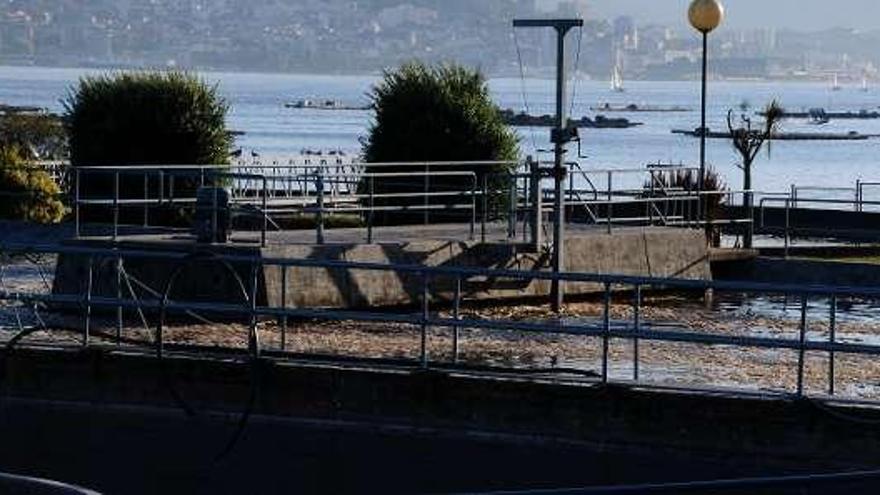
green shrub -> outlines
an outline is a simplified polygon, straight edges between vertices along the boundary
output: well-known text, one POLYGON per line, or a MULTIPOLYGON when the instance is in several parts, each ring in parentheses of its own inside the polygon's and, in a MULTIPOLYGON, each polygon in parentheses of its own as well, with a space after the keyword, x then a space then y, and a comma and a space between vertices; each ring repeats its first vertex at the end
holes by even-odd
POLYGON ((22 112, 8 110, 0 114, 0 146, 7 148, 16 147, 26 160, 62 160, 68 157, 67 134, 60 116, 48 113, 22 112))
POLYGON ((83 78, 63 102, 70 139, 70 155, 72 166, 98 166, 168 164, 223 164, 228 163, 231 137, 226 127, 227 102, 218 95, 217 88, 188 73, 174 72, 131 72, 83 78))
MULTIPOLYGON (((366 162, 497 161, 513 161, 519 157, 518 138, 502 119, 497 107, 491 100, 485 78, 479 71, 456 65, 428 66, 414 61, 385 74, 382 81, 372 88, 370 96, 375 119, 363 143, 363 154, 366 162)), ((373 190, 375 194, 412 193, 414 198, 375 201, 376 206, 413 204, 423 202, 424 177, 415 175, 410 178, 374 179, 373 190)), ((504 190, 510 179, 506 175, 512 167, 499 165, 492 167, 461 166, 443 171, 475 172, 480 186, 486 173, 492 190, 504 190)), ((471 180, 464 177, 433 178, 429 184, 429 191, 471 191, 471 180)), ((406 215, 391 212, 387 215, 377 214, 376 221, 380 223, 397 223, 422 217, 422 212, 406 215)), ((412 168, 367 166, 367 173, 413 172, 412 168)), ((462 211, 454 215, 431 213, 433 219, 458 220, 470 217, 470 212, 462 211)), ((469 198, 463 197, 432 199, 432 203, 469 203, 469 198)), ((491 205, 497 208, 506 196, 503 192, 491 197, 491 205)), ((367 191, 367 184, 361 183, 361 192, 367 191)))
POLYGON ((0 218, 16 220, 22 220, 40 223, 56 223, 61 221, 66 213, 66 208, 60 198, 61 192, 59 187, 45 170, 27 164, 22 157, 22 153, 16 146, 0 146, 0 218))
MULTIPOLYGON (((226 127, 227 103, 218 93, 217 88, 190 74, 179 72, 126 72, 83 78, 64 100, 65 118, 70 140, 70 159, 73 166, 187 165, 228 164, 232 138, 226 127)), ((110 174, 81 173, 80 197, 109 199, 113 197, 113 179, 110 174)), ((142 199, 144 195, 144 174, 131 174, 120 177, 120 197, 142 199)), ((194 175, 176 180, 174 190, 177 197, 193 195, 200 180, 194 175)), ((163 223, 180 223, 185 215, 176 210, 153 216, 153 220, 163 223)), ((155 175, 148 180, 149 198, 158 197, 159 182, 155 175)), ((171 185, 165 180, 163 195, 168 198, 171 185)), ((127 213, 140 215, 136 210, 127 213)))

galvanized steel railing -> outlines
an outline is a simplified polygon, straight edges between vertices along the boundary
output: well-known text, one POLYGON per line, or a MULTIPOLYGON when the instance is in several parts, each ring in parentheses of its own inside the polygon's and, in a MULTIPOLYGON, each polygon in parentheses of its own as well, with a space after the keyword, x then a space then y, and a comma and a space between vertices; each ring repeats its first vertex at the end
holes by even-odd
MULTIPOLYGON (((645 341, 797 351, 796 396, 810 396, 805 386, 806 353, 813 352, 828 354, 827 398, 835 396, 837 354, 880 356, 880 345, 839 341, 836 331, 839 298, 852 297, 880 300, 880 289, 827 286, 812 286, 713 281, 601 274, 499 270, 445 266, 441 267, 345 262, 309 259, 263 258, 249 256, 202 254, 199 259, 215 262, 220 267, 234 264, 250 266, 249 287, 241 280, 243 299, 241 304, 171 300, 169 293, 173 279, 149 297, 138 297, 129 282, 125 264, 133 260, 162 260, 180 267, 192 262, 192 254, 78 247, 4 245, 0 250, 6 256, 44 254, 63 254, 88 258, 88 281, 79 293, 49 294, 10 290, 1 282, 0 299, 10 304, 78 308, 82 319, 82 345, 91 345, 90 332, 93 309, 116 310, 119 337, 124 328, 123 311, 137 312, 146 327, 145 311, 158 312, 161 316, 156 326, 153 345, 156 353, 161 356, 165 345, 163 333, 166 314, 196 315, 201 311, 250 319, 250 351, 260 354, 258 321, 264 317, 281 321, 282 352, 285 344, 288 318, 337 321, 403 323, 419 327, 419 367, 428 368, 435 362, 429 354, 427 342, 433 328, 453 329, 452 350, 453 362, 457 362, 461 344, 459 333, 463 330, 516 331, 532 334, 560 334, 601 339, 601 382, 645 383, 640 375, 639 343, 645 341), (747 335, 730 335, 657 328, 644 324, 642 316, 642 292, 654 289, 673 291, 728 291, 751 294, 784 294, 798 298, 801 305, 797 339, 747 335), (563 323, 553 317, 542 321, 488 320, 461 317, 461 305, 467 299, 466 284, 473 280, 559 281, 563 283, 591 283, 597 285, 604 296, 601 323, 563 323), (420 280, 420 292, 411 296, 420 310, 413 314, 394 311, 289 307, 288 272, 293 268, 311 268, 323 270, 349 270, 395 274, 420 280), (609 346, 612 339, 626 340, 632 344, 632 380, 615 379, 609 372, 610 359, 609 346), (260 274, 267 266, 281 270, 281 304, 275 306, 257 303, 257 283, 260 274), (808 300, 820 297, 829 299, 827 340, 808 339, 808 300), (93 291, 95 267, 107 263, 117 267, 116 296, 98 295, 93 291), (612 319, 612 295, 631 293, 632 318, 627 321, 612 319), (440 302, 444 308, 452 307, 451 314, 445 316, 437 311, 440 302)), ((20 327, 21 335, 28 335, 28 329, 20 327)), ((9 345, 17 343, 20 337, 15 335, 9 345)))

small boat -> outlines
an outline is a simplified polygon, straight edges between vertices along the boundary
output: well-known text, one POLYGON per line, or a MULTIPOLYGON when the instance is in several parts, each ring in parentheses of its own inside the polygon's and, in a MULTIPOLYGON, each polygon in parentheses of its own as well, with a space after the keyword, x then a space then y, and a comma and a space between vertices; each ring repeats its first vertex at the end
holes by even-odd
POLYGON ((863 75, 862 82, 861 91, 866 92, 870 91, 869 90, 868 79, 866 74, 864 77, 863 75))
POLYGON ((831 90, 834 91, 840 91, 842 88, 839 82, 838 74, 834 73, 832 77, 832 81, 831 90))
POLYGON ((289 102, 284 105, 286 108, 297 109, 333 110, 368 110, 369 106, 353 106, 347 105, 338 100, 330 99, 315 100, 309 99, 301 99, 294 102, 289 102))

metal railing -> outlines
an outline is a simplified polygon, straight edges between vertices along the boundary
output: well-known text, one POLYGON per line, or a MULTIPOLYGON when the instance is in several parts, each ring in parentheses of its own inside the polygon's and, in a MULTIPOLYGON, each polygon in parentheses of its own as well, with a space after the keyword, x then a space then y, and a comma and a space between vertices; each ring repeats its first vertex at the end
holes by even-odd
MULTIPOLYGON (((456 267, 344 262, 310 259, 267 258, 239 255, 199 254, 60 246, 0 245, 3 256, 61 254, 85 258, 88 263, 88 282, 78 292, 45 294, 31 291, 14 291, 1 284, 0 300, 17 307, 67 308, 79 310, 82 326, 82 345, 91 346, 90 327, 96 310, 116 310, 119 339, 124 327, 123 312, 137 312, 146 327, 150 327, 144 314, 151 312, 160 314, 153 336, 152 348, 161 356, 165 347, 164 332, 166 314, 195 315, 201 312, 241 317, 250 320, 249 333, 252 352, 260 353, 258 320, 268 318, 281 320, 281 352, 285 347, 288 319, 405 324, 415 326, 419 337, 418 366, 429 369, 436 360, 428 352, 428 340, 433 331, 441 328, 453 330, 451 360, 458 363, 462 345, 459 335, 462 330, 481 330, 486 332, 513 331, 534 335, 566 335, 600 340, 601 364, 597 379, 603 382, 651 384, 640 375, 640 342, 689 344, 757 349, 775 349, 796 352, 795 390, 784 392, 798 396, 835 397, 839 354, 858 356, 880 356, 880 345, 841 341, 836 334, 838 300, 847 298, 880 299, 880 289, 714 281, 586 273, 559 273, 456 267), (643 294, 650 290, 752 294, 779 294, 798 299, 800 316, 796 338, 706 332, 657 326, 644 318, 643 294), (563 323, 552 317, 543 320, 485 319, 462 317, 461 308, 472 292, 470 285, 485 280, 531 282, 556 280, 566 284, 594 284, 605 297, 599 323, 584 320, 563 323), (420 288, 409 294, 418 312, 299 307, 290 307, 289 271, 295 269, 337 270, 394 274, 411 282, 406 285, 420 288), (249 267, 250 275, 245 278, 253 285, 241 291, 246 295, 240 303, 175 300, 169 296, 180 268, 194 261, 216 263, 219 268, 235 265, 249 267), (140 296, 132 287, 143 282, 130 280, 125 265, 139 261, 162 262, 178 267, 158 288, 140 296), (827 394, 811 394, 805 385, 806 353, 822 353, 828 356, 827 394), (632 376, 627 379, 612 376, 609 346, 612 340, 627 340, 632 347, 632 376), (280 305, 258 302, 258 274, 270 267, 281 272, 280 305), (811 339, 809 301, 819 299, 828 300, 827 338, 811 339), (99 266, 116 266, 116 295, 99 294, 94 289, 101 282, 93 279, 99 266), (612 314, 612 297, 631 294, 632 318, 615 319, 612 314), (451 315, 437 310, 452 306, 451 315)), ((15 335, 8 345, 14 345, 20 338, 15 335)), ((30 331, 25 328, 18 328, 24 336, 30 331)))

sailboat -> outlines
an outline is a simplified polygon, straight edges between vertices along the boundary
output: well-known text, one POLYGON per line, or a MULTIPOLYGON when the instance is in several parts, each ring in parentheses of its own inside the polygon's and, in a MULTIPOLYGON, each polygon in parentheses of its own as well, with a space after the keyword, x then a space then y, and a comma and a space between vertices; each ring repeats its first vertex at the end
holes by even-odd
POLYGON ((868 80, 867 75, 864 75, 862 79, 862 84, 861 89, 864 93, 869 91, 868 80))
POLYGON ((623 79, 619 65, 615 65, 612 71, 611 80, 611 90, 615 92, 624 92, 625 90, 623 83, 623 79))
POLYGON ((838 76, 835 72, 832 77, 832 83, 831 90, 834 91, 840 91, 841 89, 838 76))

